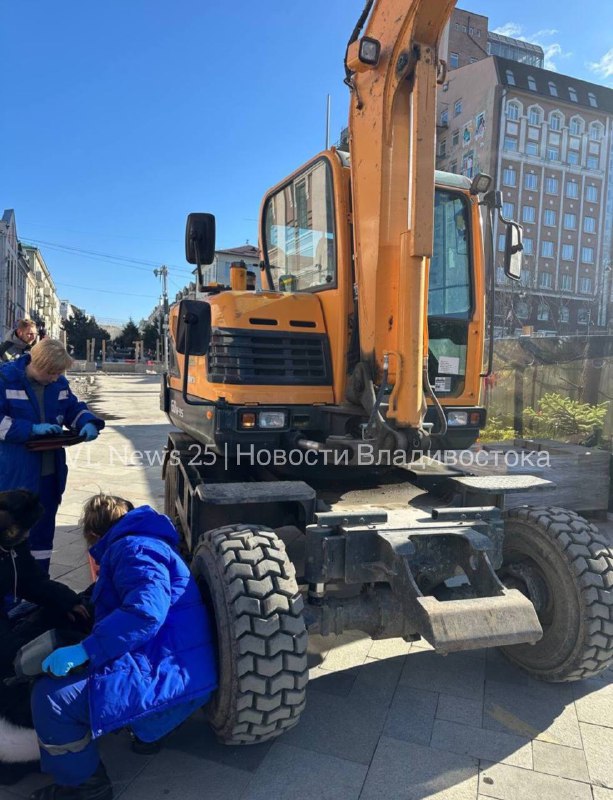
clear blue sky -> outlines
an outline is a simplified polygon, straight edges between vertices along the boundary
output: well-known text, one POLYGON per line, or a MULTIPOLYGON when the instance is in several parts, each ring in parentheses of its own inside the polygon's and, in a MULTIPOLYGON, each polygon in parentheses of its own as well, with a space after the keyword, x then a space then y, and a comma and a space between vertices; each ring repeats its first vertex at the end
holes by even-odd
MULTIPOLYGON (((0 107, 0 210, 14 207, 20 239, 38 242, 61 295, 100 318, 122 320, 148 315, 159 294, 159 282, 152 273, 154 265, 169 265, 171 298, 190 277, 183 253, 184 222, 189 211, 211 211, 217 215, 218 247, 257 243, 257 217, 263 192, 324 146, 326 95, 332 94, 332 140, 346 123, 347 91, 342 82, 344 46, 363 6, 363 0, 237 0, 219 3, 212 0, 107 0, 98 3, 81 0, 0 0, 0 55, 3 68, 3 89, 0 107), (74 250, 103 254, 94 259, 74 250)), ((555 0, 467 0, 459 5, 490 16, 490 29, 501 28, 543 44, 558 71, 613 86, 613 43, 613 2, 583 0, 580 6, 555 0)))

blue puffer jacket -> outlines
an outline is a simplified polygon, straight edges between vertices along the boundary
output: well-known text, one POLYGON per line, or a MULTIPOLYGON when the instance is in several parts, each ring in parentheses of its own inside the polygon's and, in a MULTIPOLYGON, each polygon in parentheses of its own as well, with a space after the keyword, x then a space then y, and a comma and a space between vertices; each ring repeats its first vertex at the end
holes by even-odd
POLYGON ((169 519, 144 505, 122 517, 89 552, 101 568, 92 598, 95 610, 95 624, 92 632, 82 643, 89 656, 89 689, 92 734, 96 737, 134 722, 151 713, 154 726, 159 719, 159 728, 140 738, 152 740, 180 722, 173 710, 191 705, 182 718, 205 702, 218 683, 213 629, 195 581, 188 568, 177 552, 178 535, 169 519), (174 724, 164 727, 164 716, 155 712, 167 712, 174 724))
MULTIPOLYGON (((86 404, 78 399, 71 391, 67 379, 63 376, 45 387, 44 393, 45 407, 42 415, 36 395, 26 375, 26 367, 30 361, 30 354, 25 354, 14 361, 0 365, 0 490, 19 488, 39 492, 42 453, 28 451, 24 446, 25 442, 32 438, 32 425, 41 422, 58 423, 79 432, 87 422, 93 422, 100 431, 105 426, 104 422, 89 411, 86 404)), ((56 474, 58 478, 59 492, 58 503, 65 488, 67 471, 64 448, 54 450, 56 474)))

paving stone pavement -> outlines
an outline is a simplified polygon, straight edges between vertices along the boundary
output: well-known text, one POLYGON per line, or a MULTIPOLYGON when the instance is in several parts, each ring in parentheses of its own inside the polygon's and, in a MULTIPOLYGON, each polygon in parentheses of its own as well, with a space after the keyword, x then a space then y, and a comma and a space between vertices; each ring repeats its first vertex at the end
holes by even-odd
MULTIPOLYGON (((373 642, 356 633, 339 637, 312 637, 309 647, 311 671, 306 710, 299 725, 276 741, 246 748, 228 747, 216 743, 200 711, 173 734, 158 756, 133 755, 125 732, 109 735, 100 743, 103 757, 121 800, 162 800, 167 797, 221 800, 473 800, 613 800, 613 671, 580 684, 543 684, 529 678, 493 650, 438 656, 423 642, 408 644, 400 640, 373 642)), ((71 466, 68 488, 60 510, 52 567, 52 574, 75 588, 84 588, 90 581, 85 548, 77 526, 82 502, 100 488, 163 509, 161 454, 169 426, 158 408, 158 378, 153 376, 97 376, 96 409, 107 417, 107 429, 96 442, 68 450, 71 466)), ((47 780, 34 775, 12 787, 0 789, 0 800, 23 798, 47 780)))

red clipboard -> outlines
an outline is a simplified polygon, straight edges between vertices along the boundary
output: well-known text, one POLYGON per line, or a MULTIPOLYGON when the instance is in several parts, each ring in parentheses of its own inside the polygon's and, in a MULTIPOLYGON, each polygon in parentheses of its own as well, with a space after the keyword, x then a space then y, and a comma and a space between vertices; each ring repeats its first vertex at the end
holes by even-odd
POLYGON ((67 432, 60 434, 54 434, 37 437, 26 442, 25 446, 28 451, 39 452, 59 449, 65 447, 71 446, 85 441, 85 437, 75 432, 67 432))

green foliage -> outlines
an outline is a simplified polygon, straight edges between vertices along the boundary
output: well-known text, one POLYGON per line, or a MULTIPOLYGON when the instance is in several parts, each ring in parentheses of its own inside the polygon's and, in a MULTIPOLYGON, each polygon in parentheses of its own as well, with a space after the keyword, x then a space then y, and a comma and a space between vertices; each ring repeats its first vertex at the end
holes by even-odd
POLYGON ((105 329, 100 327, 93 316, 90 317, 80 310, 75 310, 74 315, 70 320, 65 320, 62 326, 67 335, 67 346, 70 353, 77 359, 86 359, 87 340, 94 338, 96 341, 96 353, 101 347, 101 340, 110 340, 110 335, 105 329))
POLYGON ((539 438, 546 438, 562 441, 572 441, 576 443, 589 442, 590 446, 596 443, 602 431, 607 411, 608 402, 595 405, 579 402, 555 393, 547 393, 540 399, 537 410, 526 408, 523 415, 524 419, 525 433, 529 432, 531 436, 539 438))
POLYGON ((151 351, 152 355, 156 353, 156 346, 159 335, 158 327, 154 324, 148 323, 141 328, 141 335, 145 352, 151 351))
POLYGON ((482 429, 479 435, 479 442, 484 443, 499 442, 507 440, 511 440, 517 438, 516 432, 503 415, 497 415, 493 414, 488 416, 486 427, 482 429))
POLYGON ((134 348, 134 342, 141 340, 141 335, 136 325, 132 319, 130 319, 123 329, 120 335, 113 340, 113 345, 118 348, 134 348))

